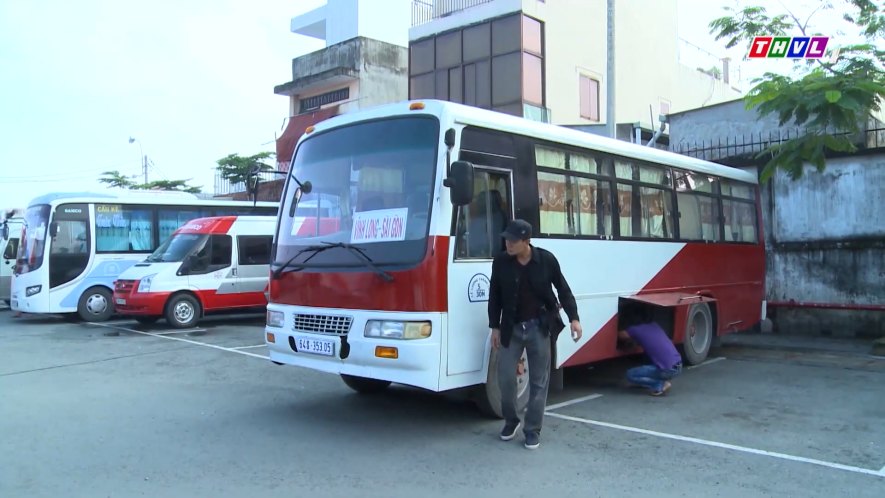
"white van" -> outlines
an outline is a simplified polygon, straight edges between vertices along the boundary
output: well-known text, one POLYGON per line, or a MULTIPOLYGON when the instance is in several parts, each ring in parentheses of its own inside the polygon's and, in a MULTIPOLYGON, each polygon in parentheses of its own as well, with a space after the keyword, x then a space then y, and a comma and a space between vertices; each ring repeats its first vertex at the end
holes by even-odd
POLYGON ((16 262, 17 253, 23 224, 23 218, 16 216, 0 220, 0 299, 8 305, 10 304, 11 288, 11 280, 16 262))
POLYGON ((121 273, 114 285, 115 310, 119 314, 133 317, 141 323, 153 323, 163 316, 172 327, 183 328, 194 326, 204 314, 225 310, 263 308, 267 304, 265 292, 268 284, 271 247, 277 218, 270 216, 223 216, 194 219, 181 226, 148 257, 121 273))

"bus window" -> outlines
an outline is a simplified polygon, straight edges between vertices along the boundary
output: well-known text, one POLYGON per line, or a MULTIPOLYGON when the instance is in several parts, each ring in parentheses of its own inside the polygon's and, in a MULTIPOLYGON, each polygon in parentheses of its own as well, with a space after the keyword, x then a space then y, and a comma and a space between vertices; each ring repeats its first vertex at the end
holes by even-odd
POLYGON ((14 260, 16 256, 18 248, 18 244, 19 238, 10 238, 7 243, 5 250, 4 249, 3 259, 14 260))
POLYGON ((461 259, 479 258, 484 259, 492 258, 504 249, 503 238, 500 236, 509 220, 509 173, 485 171, 478 169, 475 174, 474 199, 470 204, 461 208, 459 214, 456 233, 458 233, 456 251, 457 257, 461 259))
POLYGON ((95 204, 96 248, 96 252, 147 252, 153 250, 153 231, 152 210, 141 207, 120 205, 95 204))

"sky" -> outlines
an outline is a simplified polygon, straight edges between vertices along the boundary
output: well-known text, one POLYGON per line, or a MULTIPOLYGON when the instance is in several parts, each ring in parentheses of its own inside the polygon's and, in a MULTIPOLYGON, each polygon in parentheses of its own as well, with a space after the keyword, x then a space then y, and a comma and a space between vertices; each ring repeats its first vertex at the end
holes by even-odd
MULTIPOLYGON (((105 190, 97 180, 104 171, 117 170, 141 182, 142 153, 150 159, 149 179, 186 179, 213 194, 216 161, 229 154, 249 155, 264 151, 275 151, 275 139, 281 134, 288 114, 288 98, 273 94, 273 87, 291 80, 291 59, 324 47, 323 42, 289 32, 290 18, 324 4, 324 0, 157 0, 136 2, 132 0, 0 0, 0 60, 2 64, 0 102, 0 208, 25 208, 31 198, 51 192, 105 190)), ((715 42, 705 29, 710 20, 721 15, 721 5, 734 5, 734 0, 677 0, 679 36, 718 55, 725 55, 722 43, 715 42)), ((780 0, 768 4, 783 4, 808 13, 817 2, 805 0, 780 0)), ((738 47, 730 55, 739 61, 747 47, 738 47)), ((758 64, 744 72, 745 79, 763 68, 758 64)), ((823 18, 837 18, 831 11, 823 18)))

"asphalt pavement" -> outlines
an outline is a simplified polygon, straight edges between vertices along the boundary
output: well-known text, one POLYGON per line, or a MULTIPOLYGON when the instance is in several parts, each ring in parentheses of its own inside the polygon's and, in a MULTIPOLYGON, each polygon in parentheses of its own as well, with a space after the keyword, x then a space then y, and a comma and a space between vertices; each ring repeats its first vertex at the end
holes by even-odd
POLYGON ((623 385, 623 371, 639 359, 620 359, 566 372, 564 391, 551 393, 540 449, 527 451, 519 438, 505 443, 497 439, 501 421, 484 418, 469 402, 400 385, 368 397, 351 392, 336 376, 270 363, 266 358, 261 317, 213 319, 190 331, 171 331, 159 323, 150 327, 120 320, 98 325, 31 316, 15 320, 7 310, 0 313, 0 497, 82 496, 478 496, 674 496, 885 496, 885 395, 885 360, 863 352, 766 348, 724 340, 704 365, 686 370, 666 397, 657 398, 623 385))

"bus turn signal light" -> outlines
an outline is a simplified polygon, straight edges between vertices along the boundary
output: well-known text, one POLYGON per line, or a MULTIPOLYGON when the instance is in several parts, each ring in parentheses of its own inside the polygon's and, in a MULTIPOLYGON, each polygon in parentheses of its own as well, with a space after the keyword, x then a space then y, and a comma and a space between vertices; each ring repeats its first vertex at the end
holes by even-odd
POLYGON ((266 338, 268 343, 275 343, 275 334, 269 332, 267 333, 266 334, 266 338))
POLYGON ((375 356, 381 358, 398 359, 398 349, 395 347, 380 346, 376 346, 375 351, 375 356))
POLYGON ((410 104, 409 109, 412 110, 422 110, 425 108, 425 104, 422 102, 415 102, 410 104))
POLYGON ((312 133, 315 129, 315 127, 313 126, 309 126, 305 129, 305 133, 308 134, 312 133))

